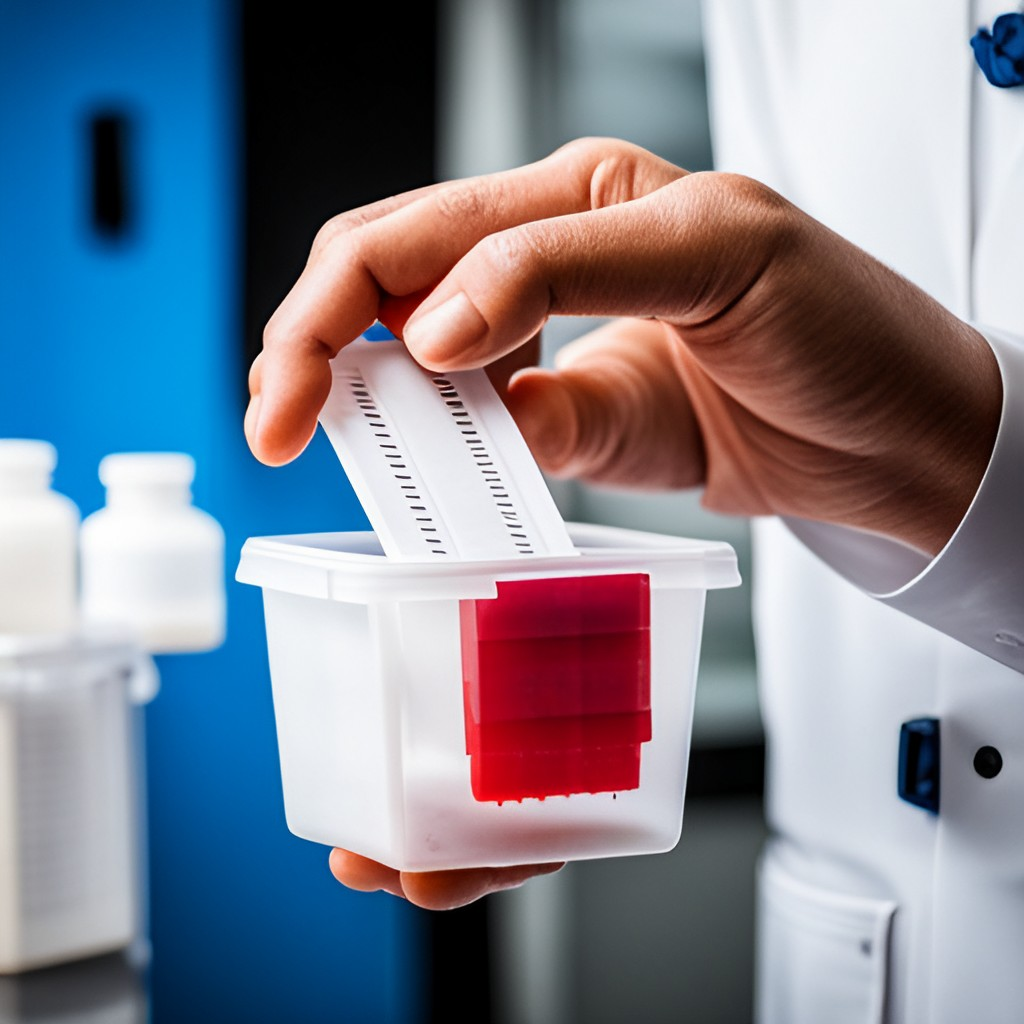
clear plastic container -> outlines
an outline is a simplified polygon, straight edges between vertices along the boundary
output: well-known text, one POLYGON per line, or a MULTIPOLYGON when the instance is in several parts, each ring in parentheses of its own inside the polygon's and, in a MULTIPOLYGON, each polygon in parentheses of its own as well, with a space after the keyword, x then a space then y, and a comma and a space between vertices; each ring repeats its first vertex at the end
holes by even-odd
POLYGON ((697 669, 706 591, 740 583, 734 551, 728 544, 568 523, 578 554, 480 562, 409 562, 385 558, 372 532, 251 538, 244 546, 235 578, 262 588, 287 823, 292 833, 315 842, 343 847, 402 870, 451 869, 665 852, 677 843, 681 830, 697 669))
POLYGON ((57 461, 56 449, 47 441, 30 439, 0 439, 0 634, 61 633, 77 626, 79 509, 70 499, 52 489, 50 480, 57 461))
POLYGON ((141 725, 135 705, 153 697, 157 680, 152 662, 121 634, 68 634, 61 637, 0 637, 0 974, 9 974, 125 948, 142 938, 140 896, 142 877, 141 725))

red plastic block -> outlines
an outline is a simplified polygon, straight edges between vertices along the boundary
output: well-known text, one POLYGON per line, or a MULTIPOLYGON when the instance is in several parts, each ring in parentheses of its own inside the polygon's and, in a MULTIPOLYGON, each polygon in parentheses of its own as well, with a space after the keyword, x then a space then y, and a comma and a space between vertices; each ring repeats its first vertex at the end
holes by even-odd
POLYGON ((470 690, 473 717, 480 722, 493 722, 562 715, 611 714, 650 710, 649 630, 636 630, 632 632, 556 637, 519 638, 514 640, 480 641, 470 656, 467 674, 488 682, 470 690))
POLYGON ((649 611, 649 579, 643 573, 498 582, 496 599, 460 602, 466 735, 474 797, 484 802, 634 789, 639 785, 640 747, 651 737, 649 611))
POLYGON ((618 745, 636 745, 651 740, 651 717, 646 711, 629 714, 556 717, 482 725, 471 721, 467 723, 467 729, 472 731, 477 749, 489 753, 528 753, 535 751, 582 749, 601 749, 618 745))
POLYGON ((567 636, 649 629, 649 581, 647 575, 635 574, 548 578, 497 582, 498 599, 474 602, 478 640, 498 640, 524 637, 567 636))
POLYGON ((471 785, 476 800, 498 802, 583 793, 620 792, 638 788, 640 766, 639 747, 630 745, 590 750, 536 751, 529 754, 499 753, 479 755, 471 759, 471 785))

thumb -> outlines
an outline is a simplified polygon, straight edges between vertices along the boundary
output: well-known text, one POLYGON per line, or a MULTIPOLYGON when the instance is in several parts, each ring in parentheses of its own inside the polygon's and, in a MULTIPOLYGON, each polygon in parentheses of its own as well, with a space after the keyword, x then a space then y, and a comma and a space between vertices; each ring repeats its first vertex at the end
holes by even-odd
POLYGON ((635 489, 683 488, 699 486, 704 480, 703 447, 697 422, 684 385, 674 367, 673 347, 681 343, 659 322, 640 320, 616 320, 573 342, 559 353, 554 370, 533 368, 520 370, 510 381, 506 402, 540 467, 554 477, 575 477, 586 481, 635 489))

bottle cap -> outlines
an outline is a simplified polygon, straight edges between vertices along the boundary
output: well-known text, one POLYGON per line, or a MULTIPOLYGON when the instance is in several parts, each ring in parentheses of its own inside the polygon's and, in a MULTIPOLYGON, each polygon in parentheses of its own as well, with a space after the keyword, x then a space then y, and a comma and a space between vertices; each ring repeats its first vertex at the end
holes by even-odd
POLYGON ((57 461, 57 454, 55 446, 46 441, 33 439, 0 439, 0 471, 12 472, 52 473, 57 461))
POLYGON ((135 453, 117 453, 104 456, 99 465, 99 477, 105 488, 115 487, 121 484, 149 484, 187 486, 192 483, 195 473, 195 462, 191 455, 174 452, 139 452, 135 453))

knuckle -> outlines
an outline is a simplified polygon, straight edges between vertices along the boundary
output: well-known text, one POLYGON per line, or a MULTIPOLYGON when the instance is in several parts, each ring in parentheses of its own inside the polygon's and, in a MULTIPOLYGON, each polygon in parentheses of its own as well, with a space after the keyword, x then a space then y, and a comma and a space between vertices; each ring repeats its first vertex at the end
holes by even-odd
POLYGON ((622 139, 593 136, 574 140, 555 151, 552 158, 561 162, 571 175, 579 179, 590 209, 600 209, 641 198, 688 174, 685 170, 637 144, 622 139))
POLYGON ((647 150, 633 143, 621 139, 592 136, 573 140, 556 151, 556 155, 584 174, 589 182, 589 198, 591 208, 598 209, 629 201, 649 192, 663 175, 654 172, 655 166, 662 169, 669 166, 647 150))
POLYGON ((479 179, 472 182, 456 183, 439 191, 435 198, 436 209, 443 220, 459 225, 467 221, 481 221, 486 222, 499 213, 505 204, 505 191, 501 183, 493 179, 485 181, 479 179))
POLYGON ((600 136, 584 136, 572 140, 564 144, 554 152, 562 158, 594 164, 607 158, 624 157, 640 158, 651 155, 640 146, 619 138, 600 136))
POLYGON ((543 231, 534 225, 528 224, 497 232, 481 240, 477 247, 478 253, 490 270, 506 279, 522 280, 531 276, 545 257, 548 249, 543 231))
POLYGON ((331 218, 321 226, 314 237, 311 247, 311 257, 317 256, 332 244, 344 231, 346 227, 345 223, 347 215, 342 214, 331 218))
POLYGON ((590 204, 593 209, 599 209, 629 201, 637 196, 636 184, 638 176, 637 160, 634 154, 616 153, 608 156, 599 163, 591 176, 590 191, 590 204))
POLYGON ((320 229, 311 251, 307 266, 318 264, 331 268, 331 273, 340 273, 347 270, 352 270, 363 262, 371 242, 371 235, 366 231, 353 230, 357 225, 353 215, 346 214, 332 219, 320 229))
POLYGON ((264 328, 262 338, 264 351, 269 351, 281 348, 286 345, 292 333, 283 324, 280 317, 275 313, 269 320, 264 328))
POLYGON ((384 202, 368 207, 363 207, 343 212, 331 218, 321 226, 314 237, 310 253, 310 260, 323 256, 326 252, 343 251, 353 247, 358 236, 358 230, 379 220, 382 214, 388 212, 384 202))
POLYGON ((699 177, 706 179, 706 184, 710 192, 709 198, 743 223, 760 229, 782 230, 792 222, 793 206, 777 192, 758 180, 739 174, 720 172, 710 172, 699 177))
POLYGON ((619 145, 628 145, 616 139, 597 136, 585 136, 568 141, 556 149, 553 155, 559 158, 571 161, 592 162, 599 160, 612 148, 619 145))

